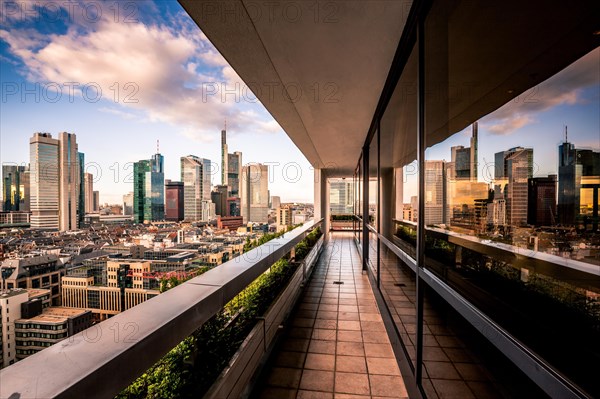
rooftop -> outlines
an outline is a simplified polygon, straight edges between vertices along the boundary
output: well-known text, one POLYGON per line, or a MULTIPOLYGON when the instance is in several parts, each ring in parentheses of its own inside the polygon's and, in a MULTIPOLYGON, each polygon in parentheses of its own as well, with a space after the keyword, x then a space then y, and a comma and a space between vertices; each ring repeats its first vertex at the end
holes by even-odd
POLYGON ((74 308, 58 307, 50 307, 43 310, 42 314, 29 319, 20 319, 16 322, 27 323, 63 323, 69 319, 85 314, 89 310, 83 309, 74 308))

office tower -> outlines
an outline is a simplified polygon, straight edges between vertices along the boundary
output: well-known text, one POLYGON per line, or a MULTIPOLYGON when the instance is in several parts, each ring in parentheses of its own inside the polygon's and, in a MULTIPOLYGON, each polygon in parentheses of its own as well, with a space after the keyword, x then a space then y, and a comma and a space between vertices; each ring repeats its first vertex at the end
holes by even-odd
POLYGON ((226 141, 226 121, 225 126, 221 133, 221 156, 222 160, 221 165, 221 185, 228 185, 228 170, 229 172, 228 163, 228 147, 226 141))
POLYGON ((184 220, 191 221, 208 221, 212 215, 210 215, 211 205, 211 161, 193 155, 189 155, 181 158, 181 180, 184 185, 184 220))
POLYGON ((39 229, 59 229, 59 140, 52 138, 51 134, 47 133, 35 133, 30 140, 30 193, 31 195, 30 206, 32 214, 31 219, 31 227, 39 229))
POLYGON ((232 154, 228 154, 228 178, 227 176, 228 195, 231 197, 239 197, 240 187, 240 176, 242 172, 242 152, 237 151, 232 154))
POLYGON ((99 191, 93 191, 93 212, 95 212, 95 213, 100 211, 100 204, 99 195, 99 191))
POLYGON ((126 215, 133 216, 134 192, 129 192, 129 193, 123 196, 123 215, 126 215))
POLYGON ((559 146, 558 185, 558 200, 557 211, 559 223, 565 225, 573 225, 579 220, 583 221, 584 217, 590 217, 596 229, 598 224, 598 192, 600 188, 600 152, 589 150, 576 149, 574 144, 568 142, 568 138, 565 130, 565 142, 559 146))
POLYGON ((84 190, 83 188, 84 194, 84 213, 91 213, 94 211, 93 184, 94 176, 90 173, 85 173, 84 178, 84 190))
POLYGON ((272 196, 271 199, 271 209, 276 209, 280 207, 281 207, 281 200, 279 196, 272 196))
POLYGON ((148 160, 140 160, 134 164, 134 207, 133 205, 134 221, 137 223, 164 220, 164 158, 160 153, 156 153, 148 160))
POLYGON ((59 191, 60 195, 59 208, 59 227, 61 231, 78 229, 78 211, 80 183, 81 178, 80 174, 78 148, 76 141, 76 135, 71 133, 61 132, 59 135, 59 191))
POLYGON ((350 214, 353 212, 354 200, 354 186, 352 180, 340 179, 330 179, 330 208, 332 214, 350 214))
POLYGON ((556 222, 557 205, 556 201, 557 187, 557 175, 551 175, 544 177, 528 178, 528 198, 527 221, 528 225, 541 226, 553 226, 556 222))
POLYGON ((476 121, 472 126, 472 136, 470 140, 470 147, 465 148, 464 146, 455 146, 451 147, 451 171, 447 164, 449 176, 451 180, 464 180, 466 179, 476 181, 477 179, 477 157, 478 135, 478 126, 476 121))
POLYGON ((2 166, 3 198, 4 202, 2 207, 4 211, 26 211, 26 200, 28 203, 28 199, 25 194, 26 188, 28 184, 27 166, 10 165, 6 164, 2 166))
POLYGON ((172 221, 180 221, 184 219, 184 186, 183 182, 176 182, 167 180, 165 184, 165 220, 172 221))
MULTIPOLYGON (((516 147, 495 154, 495 180, 507 181, 504 190, 504 198, 506 201, 506 224, 513 226, 525 225, 527 223, 528 189, 528 179, 532 177, 533 173, 533 149, 520 147, 516 147)), ((495 199, 501 198, 496 195, 495 199)))
POLYGON ((268 223, 268 213, 269 209, 268 202, 268 166, 260 164, 248 164, 242 168, 241 191, 241 213, 244 223, 252 222, 259 223, 268 223))
POLYGON ((78 152, 78 165, 79 187, 78 199, 77 212, 78 216, 77 218, 78 228, 83 226, 86 209, 85 205, 87 189, 86 185, 85 160, 85 156, 83 152, 78 152))
POLYGON ((215 211, 216 215, 224 217, 229 216, 228 211, 227 198, 228 200, 228 187, 223 185, 217 185, 211 193, 211 200, 215 205, 215 211))
POLYGON ((438 224, 443 224, 447 223, 447 210, 446 187, 445 181, 446 179, 446 166, 444 161, 425 161, 425 225, 438 224))

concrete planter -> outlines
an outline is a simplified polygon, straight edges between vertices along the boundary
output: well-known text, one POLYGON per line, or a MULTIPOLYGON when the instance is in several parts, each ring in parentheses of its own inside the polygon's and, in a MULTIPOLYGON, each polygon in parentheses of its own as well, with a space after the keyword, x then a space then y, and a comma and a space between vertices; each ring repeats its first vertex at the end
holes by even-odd
POLYGON ((312 272, 323 246, 324 234, 317 242, 299 266, 285 288, 275 300, 263 317, 258 320, 256 324, 232 358, 227 366, 216 380, 204 397, 217 399, 249 397, 251 382, 264 358, 269 354, 280 327, 294 306, 300 294, 302 285, 312 272))

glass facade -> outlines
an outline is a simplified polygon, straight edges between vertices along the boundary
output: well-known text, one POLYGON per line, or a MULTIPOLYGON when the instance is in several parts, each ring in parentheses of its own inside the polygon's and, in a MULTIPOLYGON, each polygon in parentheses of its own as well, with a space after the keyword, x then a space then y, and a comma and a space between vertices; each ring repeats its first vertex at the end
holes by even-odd
POLYGON ((397 339, 396 355, 407 360, 404 378, 413 381, 423 397, 594 397, 600 395, 597 373, 600 349, 600 234, 598 223, 600 168, 600 96, 600 48, 589 18, 591 2, 577 11, 562 4, 540 20, 538 6, 507 2, 482 5, 467 1, 433 2, 428 9, 415 7, 402 41, 381 101, 387 105, 376 115, 354 174, 355 240, 397 339), (548 27, 552 17, 564 24, 548 27))

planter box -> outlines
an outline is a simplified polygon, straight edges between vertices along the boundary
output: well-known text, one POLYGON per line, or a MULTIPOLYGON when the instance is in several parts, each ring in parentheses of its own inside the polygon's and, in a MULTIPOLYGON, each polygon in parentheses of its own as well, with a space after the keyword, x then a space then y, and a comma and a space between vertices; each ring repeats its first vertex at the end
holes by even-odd
POLYGON ((204 397, 217 399, 249 397, 251 382, 261 363, 270 352, 275 339, 282 323, 288 316, 298 299, 304 282, 311 274, 323 246, 324 234, 313 247, 309 253, 297 268, 286 287, 275 300, 263 317, 259 319, 257 323, 243 342, 238 350, 234 355, 227 366, 216 380, 204 397))

